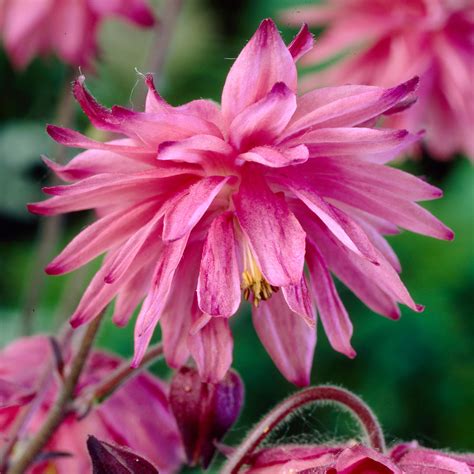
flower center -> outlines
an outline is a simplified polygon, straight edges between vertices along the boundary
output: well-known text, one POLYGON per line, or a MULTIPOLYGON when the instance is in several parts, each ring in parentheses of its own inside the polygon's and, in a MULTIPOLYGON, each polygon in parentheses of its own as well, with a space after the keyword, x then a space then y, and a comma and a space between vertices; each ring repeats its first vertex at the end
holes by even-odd
POLYGON ((243 295, 246 300, 251 301, 255 307, 259 306, 260 301, 266 301, 271 297, 273 293, 277 292, 279 288, 272 285, 265 279, 259 268, 257 263, 250 250, 247 245, 245 250, 244 259, 244 267, 245 269, 242 274, 242 280, 241 287, 243 291, 243 295))

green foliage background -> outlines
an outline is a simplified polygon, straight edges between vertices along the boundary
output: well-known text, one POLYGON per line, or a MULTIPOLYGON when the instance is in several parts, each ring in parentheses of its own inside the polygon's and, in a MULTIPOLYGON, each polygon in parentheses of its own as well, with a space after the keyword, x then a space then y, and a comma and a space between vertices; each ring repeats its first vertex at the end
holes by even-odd
MULTIPOLYGON (((399 165, 442 187, 446 197, 426 206, 456 231, 456 239, 449 243, 405 233, 390 239, 403 265, 403 279, 417 302, 426 305, 425 313, 416 314, 404 308, 402 320, 394 322, 375 315, 341 286, 341 294, 354 322, 353 344, 359 356, 352 361, 331 350, 320 327, 312 379, 313 383, 334 383, 343 385, 361 395, 377 413, 390 441, 417 439, 426 446, 474 451, 474 353, 472 341, 474 334, 473 306, 474 276, 474 174, 472 166, 465 157, 457 157, 450 163, 437 163, 425 158, 399 165)), ((37 247, 38 219, 26 213, 25 202, 42 199, 40 188, 50 177, 41 163, 38 155, 52 153, 53 147, 44 130, 45 122, 54 122, 57 99, 66 75, 66 68, 54 58, 37 60, 23 73, 14 73, 5 55, 0 51, 0 216, 1 222, 0 245, 0 346, 5 345, 21 333, 21 315, 26 289, 30 283, 37 247)), ((263 17, 276 17, 282 7, 296 8, 291 0, 188 0, 179 21, 159 88, 166 99, 176 105, 202 96, 218 100, 229 66, 263 17)), ((161 46, 152 43, 152 34, 111 20, 101 32, 102 58, 95 75, 88 75, 88 86, 103 104, 132 105, 136 101, 142 84, 134 68, 145 73, 148 49, 161 46)), ((246 404, 238 425, 227 438, 228 442, 237 442, 252 424, 280 399, 294 390, 275 369, 253 331, 248 307, 233 319, 235 367, 241 372, 246 385, 246 404)), ((82 274, 62 277, 47 277, 39 305, 35 310, 35 330, 40 331, 52 330, 60 319, 66 319, 74 286, 83 285, 82 274)), ((281 439, 325 440, 345 435, 348 423, 344 417, 311 409, 277 435, 281 439)), ((127 356, 132 352, 132 324, 122 330, 106 321, 100 335, 99 346, 127 356)), ((63 245, 87 222, 88 216, 80 214, 64 219, 63 245)), ((87 121, 77 107, 77 127, 89 132, 87 121)), ((285 39, 289 41, 294 30, 280 23, 285 39)), ((164 363, 153 368, 163 375, 168 373, 164 363)))

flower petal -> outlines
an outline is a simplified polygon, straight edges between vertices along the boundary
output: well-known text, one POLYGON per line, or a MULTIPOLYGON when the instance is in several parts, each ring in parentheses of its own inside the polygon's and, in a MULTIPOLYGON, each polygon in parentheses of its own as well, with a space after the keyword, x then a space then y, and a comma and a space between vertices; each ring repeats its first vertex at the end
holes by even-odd
POLYGON ((215 383, 221 380, 226 374, 230 367, 232 362, 233 340, 228 320, 224 318, 212 318, 202 329, 195 334, 190 336, 188 344, 192 355, 196 363, 201 379, 205 382, 215 383))
POLYGON ((245 108, 235 117, 231 123, 229 131, 229 140, 237 149, 244 150, 260 145, 264 145, 273 142, 284 130, 296 109, 296 94, 282 82, 278 82, 272 88, 268 94, 257 102, 251 104, 245 108))
POLYGON ((288 49, 293 58, 295 62, 297 61, 308 52, 312 50, 314 45, 314 40, 313 36, 310 32, 307 24, 303 24, 299 32, 288 46, 288 49))
POLYGON ((328 230, 348 248, 357 254, 363 256, 373 263, 378 264, 375 250, 363 230, 348 216, 340 210, 328 203, 314 190, 303 182, 297 182, 294 180, 278 178, 278 181, 282 182, 289 189, 313 212, 317 215, 322 222, 327 226, 328 230))
POLYGON ((288 148, 279 148, 267 146, 259 146, 252 149, 245 153, 240 154, 237 159, 251 162, 255 162, 270 167, 277 168, 300 164, 307 161, 309 154, 307 147, 304 145, 297 145, 299 146, 288 148))
POLYGON ((146 298, 138 315, 135 327, 135 350, 132 362, 132 367, 137 367, 142 359, 148 346, 156 326, 161 316, 171 290, 174 276, 177 268, 181 260, 188 241, 189 234, 178 240, 163 244, 159 254, 151 285, 151 289, 146 298))
POLYGON ((327 157, 350 156, 361 156, 364 160, 376 162, 382 164, 391 160, 397 156, 402 150, 406 149, 421 138, 419 135, 414 135, 405 130, 382 130, 358 127, 353 128, 346 127, 342 128, 321 128, 308 132, 294 140, 290 140, 291 145, 302 143, 307 146, 311 158, 327 157))
POLYGON ((315 327, 316 321, 316 310, 313 306, 307 285, 305 276, 303 275, 299 284, 286 286, 281 288, 283 295, 288 306, 293 312, 301 316, 310 327, 315 327))
POLYGON ((176 369, 185 364, 190 354, 188 346, 188 337, 190 333, 192 324, 200 317, 201 313, 197 304, 196 297, 196 287, 198 279, 200 261, 202 252, 202 242, 195 242, 188 245, 176 272, 174 277, 174 281, 167 301, 162 313, 160 321, 165 358, 169 366, 176 369))
POLYGON ((242 50, 229 72, 223 90, 221 103, 224 120, 228 124, 245 108, 263 98, 277 82, 284 82, 291 90, 296 91, 297 83, 297 73, 293 58, 283 41, 273 20, 267 19, 262 21, 257 31, 242 50))
POLYGON ((155 203, 149 201, 136 205, 108 214, 87 227, 74 238, 66 247, 45 269, 48 274, 55 275, 66 273, 76 269, 85 264, 99 255, 122 242, 143 225, 152 217, 157 207, 155 203))
POLYGON ((177 201, 175 204, 168 209, 164 217, 163 238, 166 241, 173 241, 181 238, 193 228, 206 212, 214 199, 222 189, 225 184, 228 183, 231 177, 215 176, 210 176, 199 181, 188 188, 177 201))
POLYGON ((162 161, 171 160, 179 162, 196 163, 204 166, 207 165, 213 154, 224 155, 231 154, 233 150, 231 146, 225 141, 212 135, 196 135, 189 138, 175 142, 163 142, 159 145, 157 158, 162 161))
POLYGON ((310 375, 316 339, 316 329, 311 327, 297 314, 290 310, 281 292, 273 294, 267 301, 261 302, 258 308, 253 308, 252 313, 253 324, 260 339, 275 364, 283 375, 292 383, 298 386, 307 386, 310 382, 310 375))
POLYGON ((418 78, 414 78, 402 84, 390 89, 367 86, 342 86, 335 88, 329 88, 317 89, 301 97, 298 103, 298 109, 288 129, 286 134, 300 134, 311 129, 320 128, 343 127, 352 127, 363 123, 382 114, 396 105, 400 102, 415 89, 418 83, 418 78))
POLYGON ((347 312, 338 294, 334 283, 321 254, 313 244, 308 244, 307 248, 306 259, 310 275, 312 293, 316 301, 317 307, 323 326, 331 345, 335 350, 344 354, 351 358, 355 357, 356 353, 352 347, 350 341, 353 332, 353 328, 347 312))
POLYGON ((299 283, 303 272, 305 241, 305 234, 296 218, 289 209, 283 197, 273 193, 260 175, 250 170, 243 174, 239 192, 233 196, 237 217, 241 227, 248 239, 254 256, 263 275, 270 284, 278 287, 299 283))
POLYGON ((197 288, 199 307, 203 312, 212 316, 218 316, 229 317, 237 311, 241 300, 240 277, 236 254, 233 217, 233 213, 227 212, 222 214, 213 221, 210 227, 203 251, 197 288))

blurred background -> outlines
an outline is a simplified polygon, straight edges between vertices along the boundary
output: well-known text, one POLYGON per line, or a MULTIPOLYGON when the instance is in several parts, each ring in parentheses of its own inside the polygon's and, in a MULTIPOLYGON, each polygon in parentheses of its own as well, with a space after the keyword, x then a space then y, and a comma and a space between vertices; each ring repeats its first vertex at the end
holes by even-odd
MULTIPOLYGON (((352 361, 331 350, 321 329, 311 382, 343 385, 361 395, 377 413, 390 441, 417 439, 428 447, 474 451, 474 347, 474 170, 466 157, 460 156, 444 164, 424 157, 398 164, 444 189, 445 198, 425 205, 457 233, 454 242, 442 242, 408 233, 389 238, 403 265, 403 279, 417 303, 427 306, 424 313, 416 314, 404 308, 402 320, 393 322, 373 314, 348 291, 341 287, 341 294, 354 324, 353 345, 359 355, 352 361)), ((86 214, 76 213, 49 226, 47 238, 40 238, 45 231, 38 218, 27 213, 25 203, 42 199, 40 188, 52 179, 39 157, 43 153, 55 159, 58 151, 45 132, 45 123, 58 123, 58 102, 70 71, 54 57, 36 59, 23 73, 14 72, 5 54, 0 49, 0 260, 0 347, 27 331, 53 331, 69 316, 97 262, 86 270, 59 277, 48 277, 38 271, 39 243, 43 242, 42 254, 51 257, 90 219, 86 214)), ((276 18, 279 9, 310 2, 302 0, 185 0, 159 82, 159 91, 174 106, 199 97, 220 100, 220 92, 232 61, 264 17, 276 18)), ((141 107, 143 87, 137 71, 146 72, 150 48, 159 48, 153 32, 141 30, 119 21, 107 21, 100 33, 101 56, 95 72, 87 75, 88 86, 101 103, 141 107)), ((273 405, 295 389, 277 371, 254 333, 248 308, 232 319, 235 341, 234 361, 246 384, 246 404, 239 422, 225 441, 236 442, 273 405)), ((288 441, 298 439, 327 441, 354 432, 345 416, 330 411, 311 409, 275 435, 288 441)), ((133 324, 119 330, 108 320, 103 325, 98 343, 102 347, 125 356, 131 355, 133 324)), ((94 135, 80 109, 75 107, 75 128, 94 135)), ((290 40, 295 30, 279 22, 286 41, 290 40)), ((153 369, 164 375, 168 374, 163 362, 153 369)), ((159 17, 160 1, 154 3, 159 17)))

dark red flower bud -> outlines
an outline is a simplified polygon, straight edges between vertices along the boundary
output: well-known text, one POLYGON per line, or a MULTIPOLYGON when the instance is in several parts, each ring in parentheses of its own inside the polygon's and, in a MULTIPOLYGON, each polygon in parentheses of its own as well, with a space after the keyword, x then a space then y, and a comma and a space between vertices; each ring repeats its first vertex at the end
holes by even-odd
POLYGON ((175 375, 172 381, 170 391, 170 404, 180 430, 189 463, 194 466, 200 462, 203 468, 208 468, 216 449, 215 443, 222 438, 238 418, 242 406, 244 393, 243 383, 239 375, 232 369, 219 383, 208 383, 202 382, 196 368, 183 367, 175 375))
POLYGON ((93 436, 89 436, 87 442, 87 446, 92 462, 93 474, 157 474, 160 472, 150 462, 125 447, 113 445, 99 440, 93 436))

